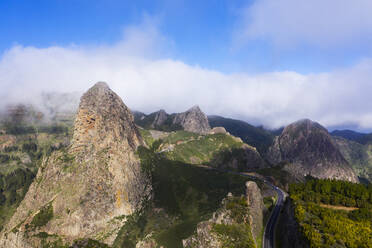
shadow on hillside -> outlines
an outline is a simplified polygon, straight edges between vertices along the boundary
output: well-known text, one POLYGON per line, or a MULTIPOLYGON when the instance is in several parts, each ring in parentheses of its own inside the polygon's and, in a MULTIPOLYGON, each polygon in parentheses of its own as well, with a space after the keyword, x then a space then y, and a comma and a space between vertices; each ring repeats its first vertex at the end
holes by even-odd
POLYGON ((240 195, 245 194, 245 183, 247 179, 241 176, 217 171, 191 165, 176 161, 171 161, 161 154, 157 154, 149 149, 140 146, 138 153, 141 159, 142 169, 149 175, 151 175, 154 195, 154 200, 142 215, 138 215, 133 221, 125 225, 115 243, 115 247, 120 247, 124 244, 128 247, 133 247, 137 240, 146 237, 146 235, 152 232, 159 245, 175 248, 182 247, 182 240, 190 236, 195 232, 197 223, 204 220, 211 218, 213 212, 217 210, 220 206, 222 200, 230 191, 234 195, 240 195))

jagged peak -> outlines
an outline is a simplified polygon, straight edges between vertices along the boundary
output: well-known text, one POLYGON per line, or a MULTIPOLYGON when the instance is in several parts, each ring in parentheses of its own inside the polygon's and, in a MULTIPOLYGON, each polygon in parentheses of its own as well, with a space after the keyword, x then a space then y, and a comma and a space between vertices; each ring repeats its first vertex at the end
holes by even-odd
POLYGON ((200 105, 195 105, 193 106, 188 110, 185 112, 202 112, 199 106, 200 105))

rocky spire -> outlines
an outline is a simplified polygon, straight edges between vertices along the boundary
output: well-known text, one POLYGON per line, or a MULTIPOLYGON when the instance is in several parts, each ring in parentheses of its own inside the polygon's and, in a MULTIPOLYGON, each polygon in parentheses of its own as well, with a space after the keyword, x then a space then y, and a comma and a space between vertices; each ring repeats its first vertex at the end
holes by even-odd
POLYGON ((141 208, 143 202, 151 198, 151 189, 150 178, 142 171, 139 159, 135 153, 138 146, 142 144, 142 139, 134 123, 132 114, 119 97, 104 83, 100 82, 96 84, 82 96, 75 124, 72 144, 69 149, 56 151, 42 164, 34 181, 30 187, 28 192, 4 231, 6 238, 1 238, 0 247, 10 247, 15 240, 19 241, 21 235, 23 242, 19 247, 28 247, 27 243, 38 244, 39 241, 32 232, 46 232, 51 235, 62 238, 69 243, 78 238, 93 238, 101 237, 102 241, 111 245, 115 238, 118 231, 125 221, 122 217, 133 213, 141 208), (53 213, 50 219, 43 225, 38 227, 34 230, 28 230, 28 235, 23 235, 28 227, 32 225, 33 217, 45 207, 49 208, 53 213), (18 233, 15 237, 11 231, 17 229, 18 233))
POLYGON ((83 150, 93 145, 95 148, 99 149, 99 147, 110 146, 110 142, 115 141, 126 141, 132 149, 136 149, 138 146, 143 144, 143 142, 134 123, 134 118, 131 112, 123 102, 120 97, 111 90, 105 82, 98 82, 81 97, 78 113, 76 118, 72 146, 73 150, 83 150))

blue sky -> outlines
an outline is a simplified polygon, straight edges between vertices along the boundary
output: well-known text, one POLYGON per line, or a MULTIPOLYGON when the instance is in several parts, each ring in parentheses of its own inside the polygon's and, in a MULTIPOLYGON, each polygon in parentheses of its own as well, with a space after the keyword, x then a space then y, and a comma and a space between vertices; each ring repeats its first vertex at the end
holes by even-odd
POLYGON ((234 0, 224 1, 220 0, 208 1, 173 1, 169 0, 153 1, 81 0, 57 0, 13 1, 5 0, 0 2, 1 15, 0 20, 0 31, 3 35, 0 41, 0 52, 10 48, 15 44, 38 47, 63 46, 72 44, 83 45, 112 44, 121 39, 122 31, 125 26, 141 23, 144 16, 149 16, 155 20, 161 33, 173 42, 169 56, 189 63, 227 72, 257 72, 277 70, 295 70, 299 72, 308 73, 326 71, 341 66, 347 66, 356 63, 360 58, 372 55, 370 46, 361 46, 341 47, 337 49, 331 49, 303 44, 289 48, 277 47, 265 39, 251 40, 239 45, 235 44, 234 35, 238 30, 245 9, 249 8, 254 2, 250 1, 234 0))
MULTIPOLYGON (((37 1, 0 1, 0 8, 2 12, 0 22, 0 32, 7 35, 1 39, 0 47, 2 51, 9 48, 14 44, 21 44, 25 46, 47 47, 53 45, 63 45, 76 44, 80 45, 93 44, 111 44, 120 40, 123 28, 128 25, 135 25, 142 22, 144 16, 151 16, 158 24, 159 28, 164 35, 174 42, 172 49, 172 57, 184 60, 190 63, 208 66, 217 66, 216 60, 221 61, 225 59, 231 60, 236 55, 230 52, 231 32, 241 6, 245 6, 248 2, 240 1, 149 1, 85 0, 37 1)), ((221 62, 220 67, 229 66, 221 62)))
POLYGON ((269 127, 277 127, 305 117, 318 121, 327 126, 348 126, 363 130, 372 130, 372 102, 367 101, 372 87, 372 2, 368 0, 249 0, 201 1, 171 0, 149 1, 85 0, 48 0, 18 1, 4 0, 0 2, 0 34, 0 84, 4 90, 1 94, 3 103, 16 100, 31 101, 39 91, 82 91, 98 80, 107 81, 123 98, 130 107, 148 112, 163 108, 169 111, 181 111, 197 103, 208 113, 240 118, 258 124, 263 124, 269 127))

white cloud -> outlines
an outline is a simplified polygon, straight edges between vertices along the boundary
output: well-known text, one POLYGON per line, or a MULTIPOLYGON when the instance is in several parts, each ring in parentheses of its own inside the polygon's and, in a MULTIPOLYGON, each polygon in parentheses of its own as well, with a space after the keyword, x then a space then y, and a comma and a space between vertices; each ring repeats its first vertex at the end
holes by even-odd
POLYGON ((246 120, 254 120, 269 127, 278 127, 301 118, 307 117, 326 125, 338 125, 353 123, 363 128, 372 128, 372 102, 369 97, 372 90, 372 60, 366 60, 350 68, 326 73, 305 75, 289 71, 255 74, 228 74, 186 64, 181 61, 161 58, 156 53, 169 42, 152 26, 131 27, 126 33, 122 41, 110 46, 91 47, 77 46, 40 48, 16 46, 4 53, 0 60, 0 106, 12 101, 20 101, 37 102, 36 96, 42 91, 84 91, 97 81, 106 81, 123 99, 130 108, 150 112, 163 108, 170 112, 179 112, 198 103, 207 114, 217 114, 232 117, 239 117, 246 120))
POLYGON ((256 0, 253 4, 249 6, 244 10, 241 22, 241 27, 237 33, 240 41, 250 39, 262 38, 271 41, 278 46, 290 47, 297 44, 314 45, 322 47, 343 46, 358 43, 360 44, 365 43, 369 44, 372 37, 372 1, 367 0, 282 0, 256 0))

